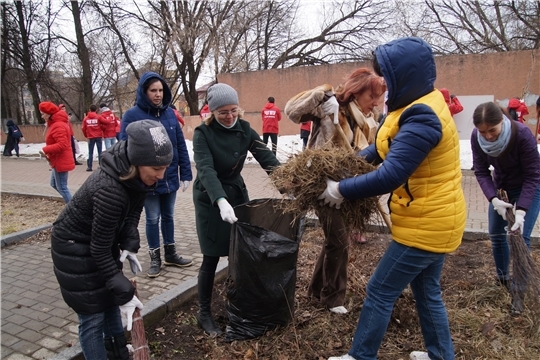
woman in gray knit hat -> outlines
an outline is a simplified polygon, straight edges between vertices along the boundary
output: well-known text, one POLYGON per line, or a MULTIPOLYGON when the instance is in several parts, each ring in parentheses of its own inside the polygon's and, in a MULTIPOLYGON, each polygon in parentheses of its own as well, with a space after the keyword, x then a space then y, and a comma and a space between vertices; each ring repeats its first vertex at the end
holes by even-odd
POLYGON ((197 318, 199 326, 211 336, 221 335, 222 331, 213 320, 210 307, 215 273, 220 257, 229 255, 229 248, 231 224, 237 221, 233 207, 249 201, 247 190, 241 172, 249 150, 264 170, 269 173, 280 164, 274 154, 262 142, 258 133, 250 127, 250 123, 239 118, 238 94, 230 85, 219 83, 210 87, 207 92, 207 99, 211 115, 195 129, 193 139, 193 150, 197 173, 193 188, 193 194, 196 216, 196 227, 203 259, 198 278, 198 291, 199 311, 197 318))
POLYGON ((118 142, 102 155, 100 168, 91 174, 65 207, 53 225, 51 237, 51 251, 55 272, 64 301, 77 313, 79 320, 79 339, 84 357, 88 360, 100 360, 104 359, 129 360, 129 355, 120 314, 127 316, 127 331, 131 330, 133 313, 136 307, 142 309, 142 303, 134 294, 135 288, 122 271, 122 263, 127 259, 133 274, 142 269, 136 255, 140 247, 138 224, 146 196, 162 178, 173 158, 173 148, 165 128, 157 121, 143 120, 130 124, 127 128, 127 140, 118 142))

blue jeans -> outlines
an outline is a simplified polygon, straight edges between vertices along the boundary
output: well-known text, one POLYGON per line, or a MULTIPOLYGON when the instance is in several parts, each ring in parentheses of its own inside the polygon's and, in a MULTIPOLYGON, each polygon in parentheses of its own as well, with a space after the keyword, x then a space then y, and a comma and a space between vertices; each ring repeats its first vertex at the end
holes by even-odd
POLYGON ((79 339, 83 354, 86 360, 103 360, 107 358, 104 341, 104 337, 114 337, 124 334, 120 311, 118 306, 114 306, 100 313, 92 314, 78 314, 79 322, 79 339))
POLYGON ((160 248, 159 226, 160 219, 161 217, 161 229, 164 245, 174 244, 174 209, 176 197, 176 192, 170 192, 172 193, 157 195, 147 195, 145 202, 146 224, 146 233, 149 249, 160 248))
POLYGON ((55 168, 52 168, 51 172, 50 183, 51 187, 57 191, 62 197, 67 204, 71 200, 72 196, 69 189, 67 185, 68 181, 68 172, 57 172, 55 168))
POLYGON ((115 144, 116 144, 117 140, 116 137, 109 137, 111 138, 106 138, 104 139, 105 149, 108 149, 115 144))
POLYGON ((425 344, 430 358, 434 360, 454 360, 454 352, 446 310, 441 295, 441 291, 439 282, 445 258, 445 254, 434 253, 406 246, 392 241, 379 263, 367 286, 367 296, 363 304, 359 320, 349 355, 358 360, 377 360, 377 353, 388 326, 395 301, 406 287, 410 284, 415 300, 425 344))
POLYGON ((102 139, 100 138, 91 138, 89 139, 88 140, 88 156, 87 165, 89 169, 92 169, 93 157, 94 145, 95 145, 97 149, 98 159, 98 164, 100 164, 100 161, 102 149, 102 139))
MULTIPOLYGON (((488 211, 489 235, 492 246, 492 251, 495 263, 498 278, 502 280, 509 280, 510 249, 507 239, 507 232, 506 228, 508 224, 497 212, 490 202, 488 211)), ((540 185, 535 194, 532 202, 526 213, 523 231, 523 238, 527 246, 530 250, 530 237, 540 212, 540 185)), ((521 187, 520 189, 506 190, 509 201, 512 205, 517 201, 521 193, 521 187)))

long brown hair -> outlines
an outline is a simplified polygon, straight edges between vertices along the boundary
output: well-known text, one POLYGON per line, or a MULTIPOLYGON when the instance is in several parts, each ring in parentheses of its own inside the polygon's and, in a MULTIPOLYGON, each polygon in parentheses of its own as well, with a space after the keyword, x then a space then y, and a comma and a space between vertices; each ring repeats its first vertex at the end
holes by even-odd
POLYGON ((341 103, 348 103, 354 100, 354 95, 361 93, 371 89, 373 96, 377 98, 383 95, 387 88, 384 79, 376 75, 373 71, 368 68, 357 68, 336 90, 336 98, 341 103))
POLYGON ((482 124, 486 124, 490 126, 495 126, 502 122, 503 118, 503 113, 506 117, 510 118, 510 116, 506 110, 493 102, 486 102, 478 105, 474 111, 473 116, 473 124, 477 127, 482 124))

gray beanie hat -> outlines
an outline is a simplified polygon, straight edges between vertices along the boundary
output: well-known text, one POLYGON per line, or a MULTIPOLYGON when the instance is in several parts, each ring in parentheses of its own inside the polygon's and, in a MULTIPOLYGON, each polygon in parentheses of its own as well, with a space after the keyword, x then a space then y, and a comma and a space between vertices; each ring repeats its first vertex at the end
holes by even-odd
POLYGON ((210 111, 214 111, 223 106, 228 105, 238 105, 238 95, 235 89, 228 85, 223 83, 217 83, 208 88, 207 93, 207 99, 210 111))
POLYGON ((127 153, 130 164, 138 166, 168 166, 171 162, 173 158, 173 149, 171 141, 164 127, 160 122, 152 120, 141 120, 130 123, 126 128, 126 132, 128 136, 127 145, 127 153))

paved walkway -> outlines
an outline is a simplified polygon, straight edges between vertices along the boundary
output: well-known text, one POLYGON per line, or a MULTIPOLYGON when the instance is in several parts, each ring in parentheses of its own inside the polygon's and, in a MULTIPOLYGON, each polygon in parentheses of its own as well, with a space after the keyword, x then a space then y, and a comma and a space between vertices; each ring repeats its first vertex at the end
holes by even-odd
MULTIPOLYGON (((63 302, 53 270, 49 243, 45 241, 37 244, 20 244, 1 249, 1 358, 7 360, 30 359, 68 359, 78 353, 78 316, 63 302)), ((194 210, 191 187, 185 192, 178 192, 175 213, 175 236, 178 252, 183 256, 194 259, 194 265, 186 268, 165 267, 159 277, 151 280, 144 276, 149 264, 146 241, 144 241, 144 214, 141 218, 139 229, 143 240, 138 257, 143 267, 143 273, 134 277, 137 281, 140 297, 145 306, 143 316, 162 316, 183 298, 178 295, 192 296, 198 270, 202 260, 195 229, 194 210)), ((59 198, 58 194, 49 185, 48 165, 43 159, 1 158, 1 191, 6 192, 59 198)), ((487 227, 486 202, 471 171, 464 170, 463 185, 469 209, 465 238, 472 239, 486 237, 487 227)), ((271 185, 265 172, 257 165, 247 165, 243 173, 251 199, 281 197, 271 185)), ((69 175, 69 186, 73 194, 91 173, 85 171, 85 166, 78 166, 69 175)), ((540 224, 536 225, 534 234, 537 244, 540 233, 540 224)), ((223 258, 220 263, 222 270, 228 264, 223 258)))

